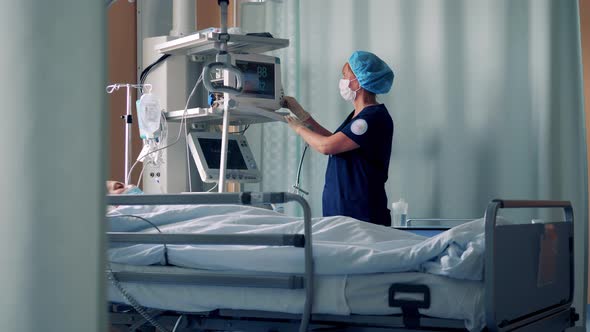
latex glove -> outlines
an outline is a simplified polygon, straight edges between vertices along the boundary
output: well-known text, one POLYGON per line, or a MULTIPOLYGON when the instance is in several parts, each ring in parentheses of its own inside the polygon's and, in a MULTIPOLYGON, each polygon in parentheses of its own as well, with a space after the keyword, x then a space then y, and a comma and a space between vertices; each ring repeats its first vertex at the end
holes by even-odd
POLYGON ((305 125, 299 118, 292 116, 285 116, 285 118, 288 124, 291 128, 291 129, 297 133, 298 133, 298 129, 301 127, 305 127, 305 125))
POLYGON ((298 119, 302 121, 306 121, 311 117, 309 113, 304 110, 303 108, 294 97, 288 96, 284 96, 282 101, 281 106, 289 109, 292 113, 296 115, 298 119))

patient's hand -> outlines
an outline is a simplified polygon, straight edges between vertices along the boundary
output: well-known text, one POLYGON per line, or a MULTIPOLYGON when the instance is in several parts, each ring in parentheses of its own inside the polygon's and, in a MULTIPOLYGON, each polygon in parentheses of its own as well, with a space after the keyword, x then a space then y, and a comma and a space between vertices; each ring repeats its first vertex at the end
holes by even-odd
POLYGON ((106 181, 106 186, 108 194, 121 194, 125 191, 125 187, 124 183, 116 181, 106 181))

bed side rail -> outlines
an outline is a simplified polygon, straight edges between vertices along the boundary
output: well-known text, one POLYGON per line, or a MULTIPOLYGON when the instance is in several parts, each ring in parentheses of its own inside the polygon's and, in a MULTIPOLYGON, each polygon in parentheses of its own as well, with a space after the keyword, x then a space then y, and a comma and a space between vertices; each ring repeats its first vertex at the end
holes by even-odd
MULTIPOLYGON (((238 193, 198 193, 176 194, 167 194, 155 195, 151 194, 137 195, 107 195, 107 205, 185 205, 208 204, 237 204, 241 205, 285 203, 292 201, 296 201, 303 205, 302 198, 294 194, 279 192, 242 192, 238 193)), ((304 199, 305 205, 308 205, 304 199)))
MULTIPOLYGON (((112 205, 184 205, 207 204, 236 204, 243 205, 276 204, 291 202, 297 202, 302 206, 304 213, 304 236, 298 235, 283 234, 270 236, 245 234, 220 235, 212 234, 152 234, 108 233, 110 239, 119 242, 125 242, 175 244, 237 244, 260 245, 289 245, 297 247, 303 247, 305 258, 305 280, 304 285, 306 294, 303 313, 300 327, 300 331, 306 331, 311 317, 313 298, 313 259, 311 221, 311 210, 307 201, 299 195, 283 192, 242 192, 238 193, 198 193, 154 195, 107 195, 107 204, 112 205)), ((203 277, 202 282, 219 282, 223 280, 224 285, 244 286, 243 282, 249 280, 259 287, 261 283, 253 276, 244 276, 240 278, 234 274, 225 278, 219 275, 214 278, 203 277)), ((279 276, 272 276, 268 277, 260 276, 260 278, 266 278, 267 284, 272 278, 274 287, 295 288, 302 284, 295 279, 299 277, 279 276)), ((164 276, 149 276, 162 282, 164 276)), ((140 277, 136 275, 126 274, 126 278, 140 277)))
MULTIPOLYGON (((515 200, 494 200, 488 205, 485 216, 485 239, 486 243, 485 262, 485 308, 487 327, 489 331, 507 331, 540 321, 558 313, 569 310, 573 299, 573 209, 569 201, 515 200), (563 209, 565 222, 555 222, 543 224, 520 224, 498 225, 497 216, 499 209, 513 209, 516 208, 556 208, 563 209)), ((572 323, 565 321, 565 325, 572 323)))
POLYGON ((200 234, 184 234, 180 233, 160 234, 154 234, 127 232, 108 232, 108 238, 111 243, 129 243, 152 244, 174 244, 178 245, 183 244, 188 245, 192 244, 199 245, 256 245, 279 246, 292 246, 301 248, 305 247, 305 237, 301 234, 200 234))

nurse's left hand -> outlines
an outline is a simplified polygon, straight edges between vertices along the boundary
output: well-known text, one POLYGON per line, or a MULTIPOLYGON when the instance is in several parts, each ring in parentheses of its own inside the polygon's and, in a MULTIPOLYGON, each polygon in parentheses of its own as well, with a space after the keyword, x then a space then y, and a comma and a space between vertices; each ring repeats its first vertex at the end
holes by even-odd
POLYGON ((292 116, 285 116, 285 118, 289 126, 297 133, 298 133, 298 129, 305 126, 303 122, 296 117, 292 116))

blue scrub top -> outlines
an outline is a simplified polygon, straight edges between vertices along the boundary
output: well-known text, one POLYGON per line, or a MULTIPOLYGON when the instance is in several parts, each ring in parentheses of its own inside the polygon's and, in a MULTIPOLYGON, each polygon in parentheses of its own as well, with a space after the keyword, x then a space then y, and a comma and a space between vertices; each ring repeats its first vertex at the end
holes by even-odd
POLYGON ((323 216, 343 215, 381 225, 390 226, 391 220, 390 211, 387 207, 387 199, 385 191, 385 184, 387 180, 394 128, 393 122, 387 109, 383 104, 366 106, 354 119, 354 110, 334 133, 341 132, 358 144, 359 148, 329 157, 323 194, 323 216))

